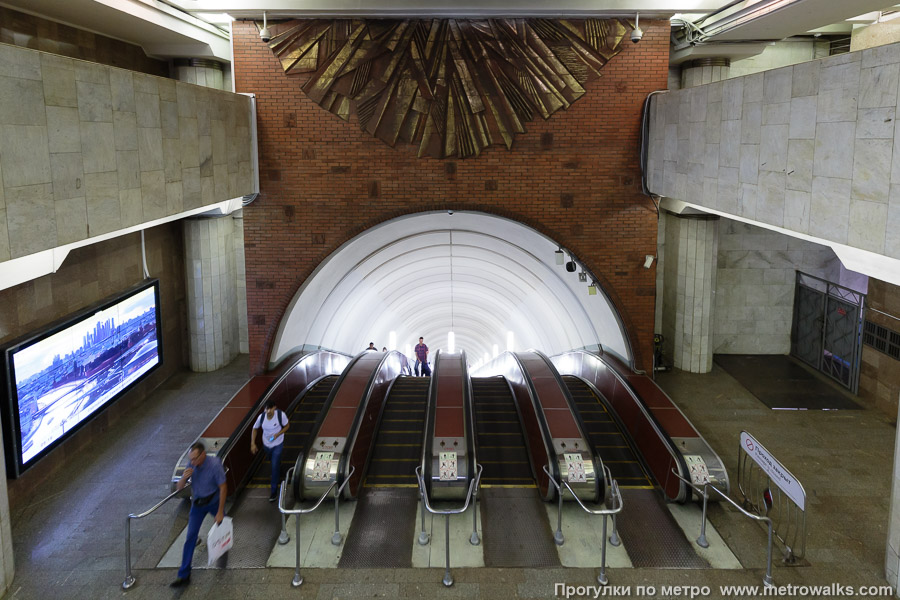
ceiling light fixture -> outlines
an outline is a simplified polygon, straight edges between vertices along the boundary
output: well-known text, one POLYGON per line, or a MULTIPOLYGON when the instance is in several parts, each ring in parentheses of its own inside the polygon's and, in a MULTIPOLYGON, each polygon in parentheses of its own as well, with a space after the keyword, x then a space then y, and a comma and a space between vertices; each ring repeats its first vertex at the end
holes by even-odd
POLYGON ((559 248, 555 253, 556 264, 559 265, 563 265, 564 263, 564 253, 561 247, 559 247, 559 248))

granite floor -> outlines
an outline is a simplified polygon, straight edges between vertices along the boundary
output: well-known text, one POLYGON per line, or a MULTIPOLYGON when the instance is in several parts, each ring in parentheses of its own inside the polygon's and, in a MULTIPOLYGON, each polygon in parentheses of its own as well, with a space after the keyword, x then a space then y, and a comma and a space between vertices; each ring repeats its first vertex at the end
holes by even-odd
MULTIPOLYGON (((226 368, 211 374, 180 373, 155 393, 131 419, 119 425, 66 467, 28 505, 11 507, 16 576, 5 598, 52 600, 75 598, 214 598, 218 600, 291 597, 304 598, 564 598, 556 583, 577 587, 595 585, 596 570, 571 568, 535 569, 454 568, 455 586, 446 590, 441 584, 442 569, 304 569, 305 583, 299 590, 289 587, 293 569, 195 570, 189 587, 174 591, 167 586, 175 576, 175 569, 156 569, 155 564, 186 523, 186 505, 173 502, 133 527, 132 544, 137 585, 127 591, 120 589, 124 574, 124 515, 148 507, 166 494, 173 464, 198 432, 246 380, 247 358, 242 356, 226 368)), ((844 411, 771 411, 717 366, 709 375, 693 375, 681 372, 661 374, 658 380, 724 460, 731 476, 735 477, 739 431, 747 429, 802 481, 809 497, 807 559, 802 566, 775 566, 775 585, 822 586, 884 586, 884 562, 895 430, 893 423, 874 410, 844 411)), ((613 593, 638 596, 639 586, 654 586, 654 597, 688 597, 687 589, 663 595, 663 586, 709 586, 709 597, 758 597, 752 593, 723 590, 719 586, 760 585, 765 567, 765 531, 733 511, 714 504, 709 517, 745 569, 662 570, 623 568, 608 570, 613 593)))

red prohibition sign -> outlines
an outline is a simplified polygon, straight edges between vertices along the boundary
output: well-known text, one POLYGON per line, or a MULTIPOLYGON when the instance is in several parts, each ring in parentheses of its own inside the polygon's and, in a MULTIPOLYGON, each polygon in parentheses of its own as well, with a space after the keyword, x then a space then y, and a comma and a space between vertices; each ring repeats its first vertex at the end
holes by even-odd
POLYGON ((747 439, 745 443, 746 447, 747 445, 748 450, 752 451, 755 450, 755 447, 752 441, 753 440, 747 439))

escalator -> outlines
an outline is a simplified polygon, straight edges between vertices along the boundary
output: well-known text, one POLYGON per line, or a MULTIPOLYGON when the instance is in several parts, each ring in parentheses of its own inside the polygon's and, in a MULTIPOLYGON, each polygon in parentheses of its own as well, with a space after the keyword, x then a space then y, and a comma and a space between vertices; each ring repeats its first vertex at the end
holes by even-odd
POLYGON ((562 376, 564 381, 574 401, 584 426, 584 431, 593 447, 622 489, 636 488, 643 489, 653 489, 653 483, 631 443, 598 395, 585 381, 573 376, 562 376))
MULTIPOLYGON (((282 469, 279 479, 283 479, 284 473, 289 467, 295 464, 297 458, 307 442, 318 415, 338 378, 337 374, 323 378, 298 400, 290 416, 290 427, 285 434, 284 449, 281 461, 282 469)), ((254 473, 247 487, 269 489, 271 470, 271 462, 265 459, 254 473)))
POLYGON ((544 505, 537 488, 522 427, 511 390, 504 376, 485 378, 472 378, 476 439, 479 462, 482 466, 480 510, 483 531, 485 567, 541 567, 560 566, 559 558, 554 545, 544 505))
POLYGON ((691 545, 665 505, 664 500, 638 451, 634 448, 631 438, 625 433, 605 402, 594 388, 579 377, 564 375, 562 378, 571 395, 585 432, 595 451, 610 470, 613 479, 619 483, 624 501, 624 509, 617 521, 620 535, 633 566, 656 568, 707 568, 709 563, 695 553, 691 545))
MULTIPOLYGON (((281 515, 273 503, 268 502, 271 470, 271 462, 262 457, 243 492, 239 495, 229 513, 234 519, 234 534, 241 542, 226 554, 227 566, 231 568, 259 568, 265 566, 281 530, 281 515)), ((290 428, 285 434, 284 449, 282 457, 282 476, 289 467, 293 466, 308 440, 311 429, 328 396, 338 379, 338 375, 331 375, 322 378, 290 405, 287 411, 290 421, 290 428)))
POLYGON ((430 378, 401 376, 394 383, 384 406, 380 425, 372 453, 364 487, 372 487, 417 488, 415 469, 420 461, 429 382, 430 378))
POLYGON ((414 538, 418 495, 418 488, 415 469, 420 464, 430 378, 401 376, 395 380, 385 401, 362 488, 339 564, 340 568, 400 568, 412 566, 412 548, 409 541, 414 538))
POLYGON ((472 388, 474 400, 476 439, 480 463, 483 467, 481 482, 482 488, 501 487, 519 487, 534 488, 535 484, 526 446, 514 400, 506 380, 500 376, 490 378, 472 378, 472 388))

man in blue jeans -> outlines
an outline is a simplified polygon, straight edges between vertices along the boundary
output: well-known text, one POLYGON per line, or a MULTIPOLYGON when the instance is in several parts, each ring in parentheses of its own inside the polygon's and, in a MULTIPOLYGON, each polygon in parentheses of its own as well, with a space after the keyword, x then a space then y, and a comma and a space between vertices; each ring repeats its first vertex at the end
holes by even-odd
POLYGON ((254 456, 259 451, 256 443, 258 431, 262 430, 263 444, 264 451, 271 461, 272 472, 271 473, 269 502, 273 502, 277 499, 280 482, 281 461, 284 445, 284 434, 289 428, 289 421, 285 413, 277 409, 273 400, 267 400, 264 412, 256 420, 253 427, 251 437, 251 452, 254 456))
POLYGON ((224 511, 227 489, 225 474, 221 461, 216 456, 207 456, 204 445, 196 441, 188 452, 189 464, 176 486, 178 490, 183 489, 188 479, 191 478, 192 500, 182 561, 177 577, 170 585, 174 587, 182 587, 190 582, 191 564, 200 528, 206 514, 214 515, 216 524, 220 524, 225 516, 224 511))

